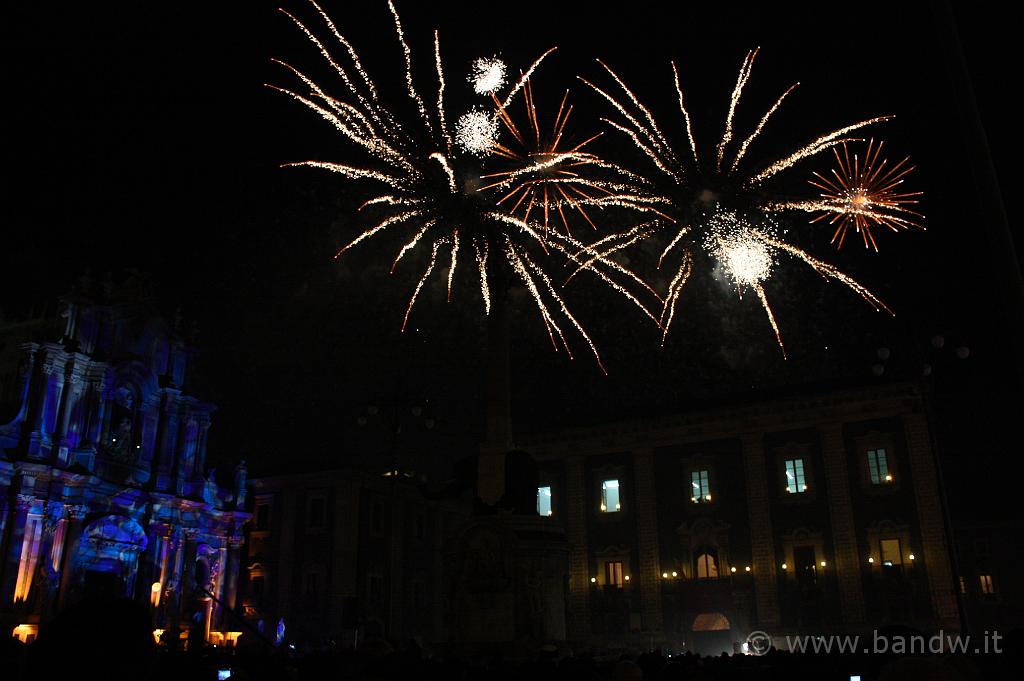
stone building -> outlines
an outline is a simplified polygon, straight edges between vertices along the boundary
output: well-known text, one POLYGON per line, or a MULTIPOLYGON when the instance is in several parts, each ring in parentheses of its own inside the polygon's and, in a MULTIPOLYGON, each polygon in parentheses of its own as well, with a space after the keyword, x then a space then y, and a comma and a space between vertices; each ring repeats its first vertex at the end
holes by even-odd
POLYGON ((245 467, 236 469, 234 491, 218 486, 212 472, 206 473, 207 437, 214 406, 188 395, 193 348, 185 334, 159 317, 138 278, 117 289, 108 283, 95 293, 87 280, 79 292, 61 298, 59 317, 8 324, 0 329, 0 623, 21 640, 31 640, 59 610, 91 594, 130 597, 146 604, 152 613, 154 629, 187 636, 188 622, 201 622, 201 634, 213 641, 234 637, 221 632, 239 629, 222 607, 234 603, 243 540, 245 467))
POLYGON ((960 621, 944 508, 923 398, 915 385, 889 385, 820 393, 722 409, 707 409, 672 418, 550 433, 521 443, 539 461, 538 512, 566 530, 570 555, 568 639, 587 645, 648 647, 652 642, 672 649, 708 652, 741 650, 751 631, 765 631, 771 635, 857 633, 895 624, 926 630, 958 630, 960 621))
POLYGON ((537 469, 507 477, 506 499, 490 510, 478 504, 474 514, 464 499, 429 500, 411 480, 340 471, 262 479, 254 482, 255 521, 250 539, 247 611, 271 624, 282 615, 296 640, 333 638, 340 645, 354 645, 365 628, 396 641, 415 636, 467 652, 495 649, 510 654, 530 649, 519 644, 565 641, 574 649, 661 648, 708 653, 741 650, 752 632, 763 631, 774 637, 796 634, 864 633, 895 624, 926 631, 959 629, 960 617, 939 477, 923 398, 916 385, 893 384, 815 393, 725 408, 709 408, 670 418, 554 432, 521 439, 518 444, 533 457, 537 469), (507 499, 525 485, 532 518, 516 513, 507 499))
POLYGON ((446 548, 464 525, 471 506, 468 497, 430 492, 415 478, 391 470, 383 476, 351 468, 259 478, 251 482, 253 522, 250 527, 247 557, 247 583, 241 607, 254 626, 270 632, 283 620, 288 639, 349 648, 360 646, 364 638, 403 640, 414 638, 427 642, 448 641, 453 603, 447 585, 446 548))

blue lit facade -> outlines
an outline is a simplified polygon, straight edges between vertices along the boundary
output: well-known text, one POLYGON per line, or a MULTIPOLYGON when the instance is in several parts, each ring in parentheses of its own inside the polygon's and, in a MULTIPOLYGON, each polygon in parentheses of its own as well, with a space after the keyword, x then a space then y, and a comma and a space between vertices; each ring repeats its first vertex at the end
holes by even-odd
POLYGON ((61 609, 90 594, 130 597, 151 608, 154 629, 166 632, 166 641, 191 634, 213 642, 231 637, 221 633, 236 628, 219 603, 234 605, 243 539, 245 463, 235 468, 233 490, 218 486, 213 471, 206 471, 207 441, 214 406, 186 394, 194 351, 185 334, 159 317, 138 287, 116 293, 109 285, 99 296, 73 295, 62 298, 59 317, 0 327, 0 626, 22 639, 30 639, 61 609))

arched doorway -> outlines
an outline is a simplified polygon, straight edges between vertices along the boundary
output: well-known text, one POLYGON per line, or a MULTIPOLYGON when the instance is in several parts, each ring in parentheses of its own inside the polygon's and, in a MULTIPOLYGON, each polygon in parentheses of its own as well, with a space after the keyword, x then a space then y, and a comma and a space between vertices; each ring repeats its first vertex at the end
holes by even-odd
POLYGON ((692 642, 691 650, 696 653, 707 656, 716 656, 724 652, 731 654, 734 650, 730 622, 724 614, 716 612, 710 613, 701 613, 696 616, 692 625, 692 642))
POLYGON ((146 548, 148 540, 141 526, 133 519, 127 516, 112 514, 96 518, 85 527, 77 561, 82 574, 83 593, 109 597, 129 597, 133 592, 139 556, 146 548))

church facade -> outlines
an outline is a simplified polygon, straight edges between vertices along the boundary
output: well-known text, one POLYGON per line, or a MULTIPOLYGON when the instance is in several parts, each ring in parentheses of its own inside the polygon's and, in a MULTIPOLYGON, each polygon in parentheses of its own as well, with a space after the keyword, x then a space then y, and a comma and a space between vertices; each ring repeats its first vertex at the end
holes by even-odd
POLYGON ((0 623, 9 634, 29 642, 61 610, 91 596, 128 597, 147 605, 152 615, 155 635, 173 643, 190 636, 216 642, 234 639, 238 624, 232 620, 245 521, 245 465, 236 468, 233 489, 218 486, 213 472, 206 472, 207 440, 214 406, 188 394, 193 345, 178 323, 168 324, 156 312, 141 282, 136 278, 117 291, 110 283, 94 292, 89 282, 60 301, 59 316, 0 326, 0 623))

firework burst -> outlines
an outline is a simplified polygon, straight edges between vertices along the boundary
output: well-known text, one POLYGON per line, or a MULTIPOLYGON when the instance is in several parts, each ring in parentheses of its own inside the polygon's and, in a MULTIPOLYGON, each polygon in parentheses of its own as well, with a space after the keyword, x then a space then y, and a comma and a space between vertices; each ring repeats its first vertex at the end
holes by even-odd
MULTIPOLYGON (((345 86, 344 95, 335 98, 310 77, 288 63, 280 62, 305 88, 305 92, 270 85, 317 113, 348 141, 365 151, 365 162, 357 164, 312 160, 284 164, 328 170, 347 180, 358 180, 384 187, 382 192, 372 194, 359 210, 372 207, 380 218, 337 251, 336 258, 364 241, 390 231, 405 234, 392 264, 392 272, 411 252, 422 251, 430 255, 407 304, 401 328, 405 330, 418 297, 434 271, 445 270, 450 301, 458 264, 468 259, 477 273, 485 314, 490 314, 495 283, 521 282, 533 300, 554 347, 572 356, 566 331, 573 328, 582 337, 600 366, 601 359, 591 338, 568 307, 549 267, 554 254, 593 272, 614 287, 610 274, 599 271, 599 265, 625 271, 603 257, 592 258, 590 248, 565 235, 545 235, 545 227, 529 215, 520 217, 495 204, 492 195, 479 192, 481 159, 494 147, 499 117, 476 109, 459 118, 453 132, 446 116, 445 91, 446 85, 438 33, 434 32, 433 55, 437 94, 428 102, 417 89, 412 66, 413 54, 393 2, 388 2, 405 65, 404 84, 410 107, 404 112, 384 101, 353 46, 314 0, 309 2, 346 59, 339 59, 303 21, 282 9, 315 46, 345 86)), ((504 68, 491 61, 476 62, 470 81, 478 92, 491 92, 502 109, 529 83, 530 76, 554 47, 528 66, 501 101, 493 93, 504 83, 504 68)), ((525 166, 532 173, 537 162, 532 159, 525 166)))
POLYGON ((883 227, 895 232, 912 228, 922 229, 923 215, 909 207, 917 204, 923 192, 901 192, 901 187, 907 175, 914 170, 907 157, 891 167, 881 155, 883 144, 872 139, 868 143, 862 160, 857 153, 851 154, 845 141, 840 148, 833 148, 836 164, 831 171, 831 178, 814 171, 810 184, 822 191, 817 200, 785 202, 781 207, 822 213, 810 221, 814 223, 828 219, 828 224, 835 227, 831 242, 841 249, 849 229, 861 234, 865 247, 879 251, 873 230, 883 227))
MULTIPOLYGON (((631 186, 629 193, 645 197, 648 206, 673 219, 662 220, 657 231, 668 239, 657 265, 676 252, 676 271, 665 296, 660 317, 664 343, 682 293, 695 268, 695 254, 706 255, 726 272, 741 294, 748 287, 757 294, 784 353, 783 341, 762 284, 771 275, 777 254, 785 253, 811 267, 821 274, 848 287, 878 309, 889 311, 870 291, 829 264, 784 241, 773 231, 764 228, 773 213, 795 209, 812 210, 808 205, 773 199, 766 182, 804 160, 851 141, 850 133, 892 118, 886 115, 863 120, 823 134, 766 165, 755 166, 747 160, 749 151, 779 108, 798 84, 788 87, 760 117, 750 134, 737 137, 735 117, 759 50, 751 50, 744 59, 730 97, 722 132, 717 143, 704 149, 698 145, 677 66, 672 62, 673 80, 686 135, 685 147, 674 147, 658 125, 652 112, 605 62, 597 61, 615 83, 615 92, 583 78, 579 78, 610 104, 618 113, 618 119, 602 119, 612 128, 627 137, 654 167, 648 183, 631 186), (758 215, 758 220, 742 219, 739 215, 758 215)), ((600 255, 632 238, 628 231, 609 240, 600 255)), ((886 185, 903 177, 886 174, 886 185)), ((813 210, 826 210, 822 201, 813 210)))

